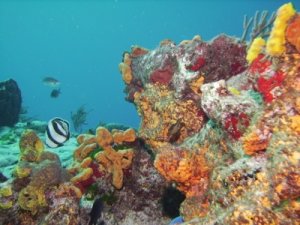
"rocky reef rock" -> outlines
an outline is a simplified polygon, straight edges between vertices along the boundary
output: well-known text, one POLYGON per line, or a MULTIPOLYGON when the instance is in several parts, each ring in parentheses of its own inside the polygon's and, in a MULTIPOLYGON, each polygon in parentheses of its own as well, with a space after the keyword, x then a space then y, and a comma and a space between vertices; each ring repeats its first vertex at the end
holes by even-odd
POLYGON ((21 92, 18 86, 17 82, 12 79, 11 79, 4 81, 0 82, 0 127, 3 126, 12 126, 16 123, 18 122, 19 116, 21 109, 21 105, 22 101, 21 92))
POLYGON ((86 191, 82 199, 81 220, 82 224, 85 224, 89 220, 88 215, 91 210, 91 206, 97 197, 101 198, 104 205, 102 213, 102 220, 108 225, 129 225, 127 224, 163 225, 167 224, 171 220, 163 212, 162 201, 164 190, 168 187, 168 183, 163 178, 157 171, 153 165, 153 159, 141 146, 135 150, 135 156, 133 160, 132 165, 128 170, 124 171, 124 183, 122 189, 116 189, 111 182, 110 177, 102 177, 94 182, 86 191))
POLYGON ((126 178, 124 182, 124 187, 119 191, 115 193, 115 200, 109 209, 105 216, 110 223, 107 224, 115 224, 116 222, 121 225, 132 224, 139 224, 152 225, 150 224, 162 225, 167 224, 169 219, 163 215, 161 201, 164 189, 167 185, 163 178, 156 170, 149 154, 143 149, 136 150, 134 159, 130 170, 126 171, 126 178), (110 222, 114 221, 114 223, 110 222))
MULTIPOLYGON (((69 179, 69 177, 66 171, 61 165, 58 155, 54 153, 46 151, 44 148, 44 144, 33 130, 28 129, 23 132, 19 142, 19 161, 14 170, 14 177, 1 184, 0 189, 0 224, 37 224, 37 221, 44 219, 47 211, 52 209, 53 202, 58 201, 61 196, 59 193, 65 192, 60 189, 55 188, 69 179), (54 192, 57 194, 50 194, 54 192)), ((72 204, 77 207, 81 196, 81 191, 70 184, 67 190, 71 190, 72 195, 77 199, 77 203, 75 200, 70 203, 63 201, 67 205, 62 205, 61 208, 66 207, 70 208, 72 204)), ((62 209, 61 214, 66 214, 68 213, 63 211, 62 209)), ((68 215, 64 216, 68 218, 68 215)))
POLYGON ((222 35, 209 42, 204 41, 198 36, 177 45, 169 40, 163 41, 154 51, 135 46, 124 55, 120 68, 126 87, 127 100, 134 103, 142 120, 138 134, 155 153, 154 167, 168 180, 187 196, 179 210, 187 225, 222 224, 299 224, 300 200, 300 88, 299 15, 290 2, 279 8, 268 41, 258 35, 249 46, 243 41, 222 35))

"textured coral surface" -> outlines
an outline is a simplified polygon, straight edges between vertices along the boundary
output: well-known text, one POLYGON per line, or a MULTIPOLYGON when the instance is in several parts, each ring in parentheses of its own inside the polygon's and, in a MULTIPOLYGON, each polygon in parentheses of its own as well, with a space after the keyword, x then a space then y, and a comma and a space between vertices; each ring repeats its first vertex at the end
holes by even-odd
POLYGON ((14 177, 0 184, 0 224, 10 225, 15 224, 27 225, 44 224, 76 225, 89 223, 90 212, 94 199, 102 199, 96 218, 101 215, 106 224, 126 225, 131 224, 160 225, 167 224, 169 220, 162 210, 164 191, 171 187, 176 188, 184 194, 185 198, 180 207, 180 214, 187 225, 269 225, 293 225, 300 224, 300 45, 299 15, 290 3, 284 5, 278 10, 269 38, 258 34, 251 44, 222 34, 210 41, 203 41, 199 35, 190 40, 186 40, 177 45, 170 40, 163 40, 156 49, 150 50, 137 46, 132 47, 131 51, 125 53, 119 67, 125 86, 126 99, 135 105, 141 119, 140 130, 128 129, 113 129, 103 126, 98 127, 95 132, 91 132, 77 136, 77 147, 74 147, 73 162, 66 171, 62 166, 58 155, 47 151, 38 135, 32 130, 25 131, 19 141, 19 160, 14 168, 14 177))
POLYGON ((133 48, 124 58, 123 63, 130 58, 130 81, 125 79, 127 99, 135 104, 142 120, 139 134, 156 154, 154 165, 163 176, 186 195, 186 199, 181 206, 181 215, 188 224, 299 224, 300 174, 300 118, 300 87, 299 16, 291 4, 285 4, 278 10, 269 40, 260 39, 260 44, 249 48, 247 64, 247 45, 223 34, 210 42, 205 42, 198 36, 176 45, 171 41, 164 41, 155 49, 146 51, 135 56, 133 48))

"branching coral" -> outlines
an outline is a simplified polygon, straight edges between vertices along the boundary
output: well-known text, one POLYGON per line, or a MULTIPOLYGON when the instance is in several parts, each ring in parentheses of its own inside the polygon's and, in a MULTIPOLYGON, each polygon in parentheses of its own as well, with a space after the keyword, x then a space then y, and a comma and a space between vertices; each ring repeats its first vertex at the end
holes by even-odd
POLYGON ((268 21, 268 11, 264 11, 261 13, 257 11, 254 16, 249 19, 248 19, 246 15, 244 17, 243 28, 244 30, 241 39, 242 42, 245 41, 248 35, 250 36, 250 40, 249 42, 250 44, 259 36, 263 38, 269 35, 270 31, 270 30, 275 19, 275 12, 274 14, 273 12, 268 21), (249 33, 252 25, 252 29, 250 35, 249 33))

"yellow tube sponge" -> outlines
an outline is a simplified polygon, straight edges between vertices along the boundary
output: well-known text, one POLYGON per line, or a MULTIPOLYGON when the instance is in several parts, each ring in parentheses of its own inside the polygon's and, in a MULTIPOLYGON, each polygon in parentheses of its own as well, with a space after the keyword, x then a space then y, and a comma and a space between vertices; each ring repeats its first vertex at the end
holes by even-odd
POLYGON ((267 42, 266 50, 269 55, 272 56, 278 56, 284 53, 285 51, 285 41, 286 43, 285 36, 285 31, 287 27, 288 23, 288 21, 296 12, 291 2, 283 5, 278 9, 276 18, 269 38, 267 42))
POLYGON ((265 40, 263 38, 259 37, 258 37, 254 39, 248 51, 247 52, 247 56, 246 58, 249 64, 253 62, 252 61, 261 53, 261 51, 265 45, 265 40))

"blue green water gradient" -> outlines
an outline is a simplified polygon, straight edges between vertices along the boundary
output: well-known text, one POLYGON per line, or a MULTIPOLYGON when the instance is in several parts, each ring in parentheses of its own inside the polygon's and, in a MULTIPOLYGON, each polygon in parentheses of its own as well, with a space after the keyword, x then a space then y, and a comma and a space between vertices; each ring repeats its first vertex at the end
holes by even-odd
MULTIPOLYGON (((88 127, 95 127, 99 121, 119 123, 138 128, 140 120, 133 105, 124 100, 124 84, 118 69, 118 65, 122 59, 122 52, 130 50, 131 45, 140 45, 150 49, 155 48, 161 40, 168 38, 173 40, 177 43, 184 39, 190 39, 198 33, 206 41, 221 33, 240 37, 243 31, 242 27, 244 13, 253 16, 256 10, 265 10, 274 11, 287 1, 279 0, 237 0, 233 1, 195 0, 131 0, 91 1, 87 0, 75 1, 54 1, 0 0, 0 80, 14 78, 19 84, 22 91, 24 104, 28 109, 30 115, 42 120, 48 120, 53 117, 58 116, 70 120, 70 113, 85 103, 87 110, 92 110, 88 116, 88 127), (44 76, 52 76, 60 80, 62 95, 56 99, 50 98, 51 88, 44 85, 41 81, 44 76)), ((294 1, 294 6, 300 10, 300 1, 294 1)))

